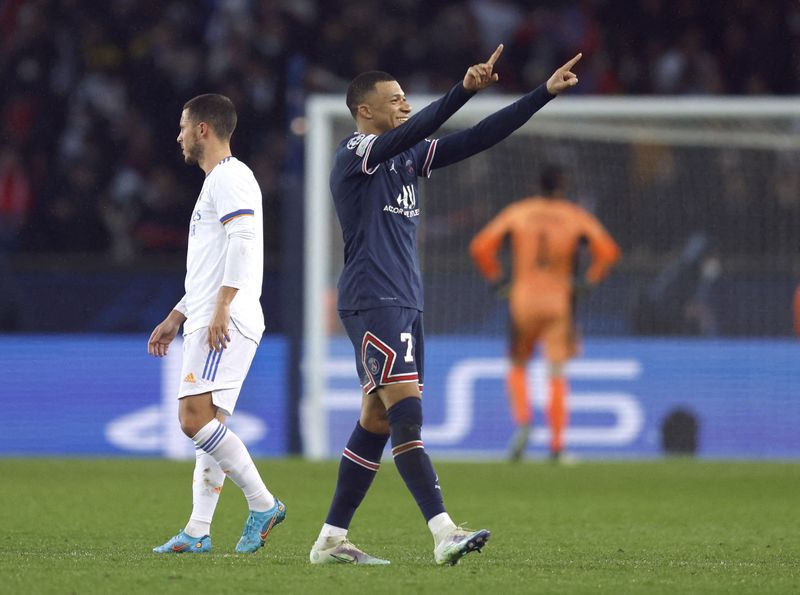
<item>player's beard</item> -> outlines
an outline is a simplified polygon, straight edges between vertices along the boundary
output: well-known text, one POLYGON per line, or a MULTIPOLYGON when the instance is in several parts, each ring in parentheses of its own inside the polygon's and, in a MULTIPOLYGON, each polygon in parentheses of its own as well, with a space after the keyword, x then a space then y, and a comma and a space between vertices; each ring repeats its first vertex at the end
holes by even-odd
POLYGON ((199 163, 203 156, 203 147, 195 140, 194 144, 188 149, 184 146, 184 158, 186 163, 192 165, 199 163))

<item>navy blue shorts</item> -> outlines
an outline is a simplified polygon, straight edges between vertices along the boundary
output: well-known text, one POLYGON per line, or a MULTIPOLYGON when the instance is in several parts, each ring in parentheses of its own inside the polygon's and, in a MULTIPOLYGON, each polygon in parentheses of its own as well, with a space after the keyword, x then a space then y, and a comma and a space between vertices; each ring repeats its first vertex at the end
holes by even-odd
POLYGON ((339 310, 340 318, 354 347, 357 372, 364 392, 369 393, 384 385, 408 382, 416 382, 422 391, 424 372, 424 337, 422 312, 412 308, 394 307, 385 307, 366 310, 339 310))

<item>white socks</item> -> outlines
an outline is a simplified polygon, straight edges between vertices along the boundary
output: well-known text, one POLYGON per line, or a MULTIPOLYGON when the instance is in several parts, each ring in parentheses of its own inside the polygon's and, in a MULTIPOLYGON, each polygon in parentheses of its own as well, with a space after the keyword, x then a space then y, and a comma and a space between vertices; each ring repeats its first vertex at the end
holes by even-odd
POLYGON ((247 501, 250 511, 263 512, 273 507, 275 503, 274 497, 265 486, 251 457, 245 446, 239 437, 217 419, 213 419, 200 430, 193 438, 196 445, 212 457, 219 465, 221 469, 236 485, 240 487, 247 501))
MULTIPOLYGON (((428 521, 428 525, 434 539, 435 546, 437 545, 449 534, 457 527, 447 512, 443 512, 435 516, 428 521)), ((315 544, 316 548, 325 549, 321 546, 328 545, 339 538, 346 537, 348 530, 325 523, 322 528, 315 544)))
POLYGON ((339 541, 347 536, 348 530, 343 528, 337 527, 328 523, 324 523, 319 535, 315 543, 314 548, 325 549, 324 545, 331 545, 339 541))
POLYGON ((193 506, 192 513, 184 531, 189 536, 199 538, 210 534, 210 527, 213 516, 225 478, 225 474, 212 456, 197 448, 192 490, 193 494, 193 506))
POLYGON ((448 513, 443 512, 431 518, 427 523, 434 539, 435 545, 438 545, 443 538, 453 530, 457 528, 455 524, 450 517, 448 513))

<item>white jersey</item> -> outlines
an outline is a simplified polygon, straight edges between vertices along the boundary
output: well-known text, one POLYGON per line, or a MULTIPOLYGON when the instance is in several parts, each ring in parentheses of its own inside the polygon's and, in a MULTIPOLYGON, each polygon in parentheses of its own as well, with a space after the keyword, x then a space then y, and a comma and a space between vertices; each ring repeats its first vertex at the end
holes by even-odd
MULTIPOLYGON (((238 291, 231 304, 231 322, 242 335, 259 343, 265 327, 260 298, 263 279, 263 217, 261 192, 253 173, 245 164, 233 157, 227 157, 214 167, 206 177, 191 217, 187 253, 187 269, 185 281, 185 295, 176 308, 187 317, 184 326, 184 335, 209 325, 220 287, 224 285, 235 287, 238 291), (236 279, 231 282, 231 271, 226 269, 229 246, 235 239, 247 238, 246 270, 240 271, 236 279)), ((228 260, 228 269, 233 268, 228 260)))

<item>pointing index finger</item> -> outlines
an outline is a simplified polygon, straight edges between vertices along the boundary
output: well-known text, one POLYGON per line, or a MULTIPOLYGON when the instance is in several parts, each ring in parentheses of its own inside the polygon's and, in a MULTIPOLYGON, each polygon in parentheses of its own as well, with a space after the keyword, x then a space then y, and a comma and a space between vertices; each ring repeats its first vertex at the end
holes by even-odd
POLYGON ((493 53, 488 60, 487 63, 489 66, 493 66, 499 57, 502 52, 504 48, 504 44, 499 44, 495 51, 493 53))
POLYGON ((579 53, 569 61, 562 66, 563 71, 564 70, 570 70, 581 58, 583 53, 579 53))

